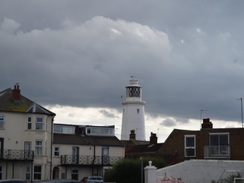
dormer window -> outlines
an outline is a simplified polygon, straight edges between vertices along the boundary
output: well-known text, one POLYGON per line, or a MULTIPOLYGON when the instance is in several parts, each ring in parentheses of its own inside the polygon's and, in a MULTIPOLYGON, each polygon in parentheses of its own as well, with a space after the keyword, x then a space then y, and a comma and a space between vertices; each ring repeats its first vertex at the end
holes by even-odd
POLYGON ((57 125, 54 125, 54 133, 65 134, 74 134, 75 132, 75 127, 73 126, 57 125))
POLYGON ((86 130, 86 135, 102 136, 113 136, 114 134, 114 128, 104 127, 95 127, 89 126, 91 127, 87 127, 86 130))

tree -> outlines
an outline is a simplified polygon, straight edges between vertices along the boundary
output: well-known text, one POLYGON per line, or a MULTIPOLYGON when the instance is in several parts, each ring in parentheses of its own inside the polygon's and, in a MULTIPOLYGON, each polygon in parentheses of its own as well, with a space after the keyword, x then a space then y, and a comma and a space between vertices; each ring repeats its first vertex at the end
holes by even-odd
POLYGON ((143 157, 140 159, 130 159, 126 158, 116 163, 112 168, 112 169, 106 171, 105 176, 104 175, 105 182, 127 183, 141 183, 141 176, 142 178, 141 172, 144 172, 144 167, 147 166, 149 161, 152 161, 154 166, 158 167, 156 168, 161 168, 165 166, 166 165, 164 160, 161 158, 157 158, 143 157))

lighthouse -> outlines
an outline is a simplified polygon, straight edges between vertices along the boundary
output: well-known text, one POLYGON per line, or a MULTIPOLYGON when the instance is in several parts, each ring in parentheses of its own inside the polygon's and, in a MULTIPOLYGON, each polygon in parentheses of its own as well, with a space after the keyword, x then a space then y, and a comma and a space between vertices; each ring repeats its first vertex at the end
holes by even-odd
POLYGON ((136 140, 145 140, 145 120, 144 115, 145 111, 144 107, 146 102, 142 100, 142 89, 138 82, 138 80, 133 77, 132 76, 130 82, 129 80, 129 85, 126 86, 126 96, 122 103, 123 107, 122 123, 121 140, 129 140, 129 136, 132 130, 134 131, 136 136, 136 140))

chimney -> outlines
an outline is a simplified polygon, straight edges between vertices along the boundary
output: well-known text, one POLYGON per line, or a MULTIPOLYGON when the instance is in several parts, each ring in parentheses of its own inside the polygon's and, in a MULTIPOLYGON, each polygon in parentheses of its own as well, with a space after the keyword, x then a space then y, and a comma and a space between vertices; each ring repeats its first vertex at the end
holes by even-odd
POLYGON ((131 130, 130 137, 129 141, 130 140, 136 140, 136 137, 135 130, 131 130))
POLYGON ((157 144, 157 138, 156 134, 151 132, 150 140, 150 144, 157 144))
POLYGON ((18 82, 15 86, 14 84, 14 89, 12 91, 12 96, 13 100, 18 101, 20 100, 20 92, 19 85, 18 82))
POLYGON ((205 118, 207 119, 203 119, 203 122, 201 126, 202 126, 202 129, 212 129, 213 127, 213 125, 211 121, 210 122, 210 118, 205 118))

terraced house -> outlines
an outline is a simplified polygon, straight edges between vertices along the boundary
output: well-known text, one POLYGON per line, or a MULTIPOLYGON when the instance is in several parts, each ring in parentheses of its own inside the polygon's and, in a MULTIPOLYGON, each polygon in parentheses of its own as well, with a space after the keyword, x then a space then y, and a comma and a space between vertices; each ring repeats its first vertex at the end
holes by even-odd
POLYGON ((168 137, 159 151, 160 154, 167 160, 169 164, 174 164, 188 160, 193 159, 216 160, 244 160, 244 128, 213 128, 213 124, 209 118, 204 119, 200 130, 186 130, 174 129, 168 137))
POLYGON ((81 180, 84 176, 95 175, 103 176, 104 172, 120 159, 124 158, 125 149, 121 142, 114 134, 115 126, 93 126, 87 125, 83 126, 73 125, 55 124, 54 127, 53 155, 53 163, 54 169, 53 174, 55 179, 66 178, 77 180, 81 180))
POLYGON ((11 179, 15 178, 24 179, 28 181, 43 179, 49 179, 52 171, 52 150, 51 146, 53 121, 55 116, 55 114, 27 98, 21 95, 19 86, 17 83, 12 91, 10 88, 0 92, 0 179, 11 179))
POLYGON ((29 182, 37 180, 53 179, 54 178, 58 179, 63 178, 81 180, 82 176, 101 175, 117 161, 124 157, 124 148, 119 140, 114 134, 114 126, 84 126, 74 125, 54 124, 54 120, 55 114, 22 95, 21 94, 19 84, 15 84, 14 89, 10 88, 0 92, 0 179, 23 179, 29 182))

